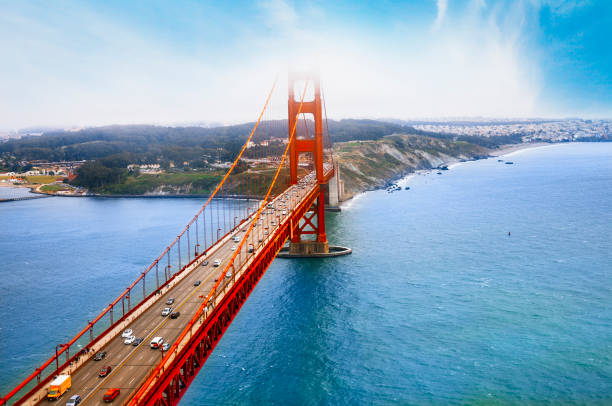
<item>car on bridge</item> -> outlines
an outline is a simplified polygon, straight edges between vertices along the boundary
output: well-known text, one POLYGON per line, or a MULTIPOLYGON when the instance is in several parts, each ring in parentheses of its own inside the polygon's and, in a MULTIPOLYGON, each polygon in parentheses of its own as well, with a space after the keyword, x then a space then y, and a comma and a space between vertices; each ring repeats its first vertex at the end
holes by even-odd
POLYGON ((126 338, 132 335, 133 334, 133 330, 131 329, 126 329, 122 334, 122 338, 126 338))
POLYGON ((102 367, 99 371, 98 376, 101 377, 105 377, 109 375, 112 369, 111 366, 107 366, 109 365, 102 367))
POLYGON ((202 262, 202 266, 207 266, 209 262, 207 261, 209 260, 206 260, 202 262))
POLYGON ((97 353, 96 353, 93 359, 95 360, 93 361, 99 361, 106 357, 106 351, 101 351, 97 353))
POLYGON ((170 314, 170 318, 173 319, 175 319, 179 317, 180 316, 180 312, 174 312, 170 314))
POLYGON ((131 335, 124 340, 124 344, 127 345, 133 344, 136 338, 134 335, 131 335))
POLYGON ((234 251, 237 249, 236 245, 232 245, 231 250, 234 251))
POLYGON ((170 343, 167 342, 163 344, 161 348, 163 352, 164 351, 168 351, 170 347, 170 343))
POLYGON ((72 395, 66 404, 66 406, 75 406, 81 403, 81 397, 78 395, 72 395))
POLYGON ((160 348, 164 341, 163 338, 158 336, 159 337, 154 337, 152 341, 150 342, 150 346, 153 350, 154 349, 160 348))
POLYGON ((114 399, 118 397, 120 393, 120 389, 118 388, 111 388, 107 390, 103 397, 103 401, 108 403, 113 401, 114 399))
POLYGON ((240 240, 241 239, 237 236, 234 236, 233 239, 234 242, 239 242, 240 240))
POLYGON ((194 286, 199 286, 201 283, 201 281, 199 280, 197 280, 194 282, 194 286))
POLYGON ((168 298, 167 302, 165 303, 168 305, 172 305, 175 301, 175 299, 173 298, 168 298))
POLYGON ((219 267, 221 263, 221 260, 219 259, 215 259, 213 263, 214 268, 215 267, 219 267))
POLYGON ((133 346, 137 346, 141 344, 142 343, 144 339, 139 337, 137 339, 136 337, 132 344, 133 346))
POLYGON ((167 316, 172 312, 172 308, 168 307, 167 307, 165 308, 164 308, 161 314, 162 317, 166 317, 167 316))

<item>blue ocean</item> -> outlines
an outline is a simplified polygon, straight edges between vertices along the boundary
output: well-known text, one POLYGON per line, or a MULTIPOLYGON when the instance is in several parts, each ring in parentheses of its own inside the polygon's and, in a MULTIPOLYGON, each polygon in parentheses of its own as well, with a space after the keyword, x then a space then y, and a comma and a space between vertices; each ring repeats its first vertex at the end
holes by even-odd
MULTIPOLYGON (((327 230, 330 243, 352 247, 353 255, 338 258, 302 260, 277 259, 268 270, 182 400, 182 405, 313 405, 394 404, 612 405, 612 143, 571 143, 522 150, 501 158, 512 166, 495 158, 459 164, 448 171, 416 174, 400 182, 410 190, 365 192, 345 204, 341 213, 327 213, 327 230)), ((56 344, 65 342, 95 316, 165 248, 203 203, 197 199, 105 199, 56 197, 0 204, 0 393, 5 393, 53 353, 56 344)))

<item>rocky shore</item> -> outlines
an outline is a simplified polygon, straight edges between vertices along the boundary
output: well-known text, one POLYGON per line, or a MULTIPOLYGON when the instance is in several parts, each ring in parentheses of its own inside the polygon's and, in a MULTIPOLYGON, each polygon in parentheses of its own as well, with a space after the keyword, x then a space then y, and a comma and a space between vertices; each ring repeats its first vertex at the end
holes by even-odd
POLYGON ((358 193, 387 187, 390 183, 418 170, 431 169, 456 162, 486 158, 491 156, 491 151, 483 147, 465 142, 441 139, 412 135, 391 135, 375 141, 354 141, 334 144, 334 155, 340 167, 341 178, 344 182, 344 193, 343 200, 347 200, 358 193))
POLYGON ((334 144, 334 155, 339 165, 342 179, 344 183, 344 192, 343 201, 349 200, 356 195, 367 191, 388 188, 398 180, 412 173, 422 170, 440 169, 444 170, 455 163, 488 158, 510 153, 521 149, 552 145, 548 143, 528 143, 505 145, 492 149, 464 142, 447 140, 410 135, 392 135, 376 141, 369 141, 338 143, 334 144))

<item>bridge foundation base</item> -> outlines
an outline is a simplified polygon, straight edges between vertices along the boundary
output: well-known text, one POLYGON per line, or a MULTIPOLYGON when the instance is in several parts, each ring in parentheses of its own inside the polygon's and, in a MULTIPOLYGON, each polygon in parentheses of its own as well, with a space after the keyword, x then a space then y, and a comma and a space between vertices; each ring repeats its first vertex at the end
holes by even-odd
POLYGON ((345 255, 352 253, 352 249, 346 247, 336 246, 330 246, 327 242, 323 243, 319 243, 315 241, 305 241, 298 243, 291 243, 289 247, 283 247, 277 255, 278 258, 316 258, 333 257, 345 255), (325 248, 321 247, 324 243, 325 248))
POLYGON ((327 241, 323 242, 313 241, 303 241, 298 242, 290 242, 289 249, 289 254, 299 255, 303 255, 308 256, 312 254, 325 254, 329 253, 329 245, 327 241))

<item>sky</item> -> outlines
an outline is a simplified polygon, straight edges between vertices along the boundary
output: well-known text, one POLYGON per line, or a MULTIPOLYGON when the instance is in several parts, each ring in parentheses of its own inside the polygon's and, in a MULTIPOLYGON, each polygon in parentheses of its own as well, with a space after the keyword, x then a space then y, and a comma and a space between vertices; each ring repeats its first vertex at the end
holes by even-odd
POLYGON ((244 1, 16 1, 0 0, 0 129, 15 129, 40 126, 91 126, 117 124, 237 123, 255 120, 275 77, 291 68, 314 67, 320 70, 329 118, 387 118, 410 119, 453 117, 489 117, 493 118, 558 117, 612 118, 612 0, 524 0, 302 1, 278 0, 244 1))

